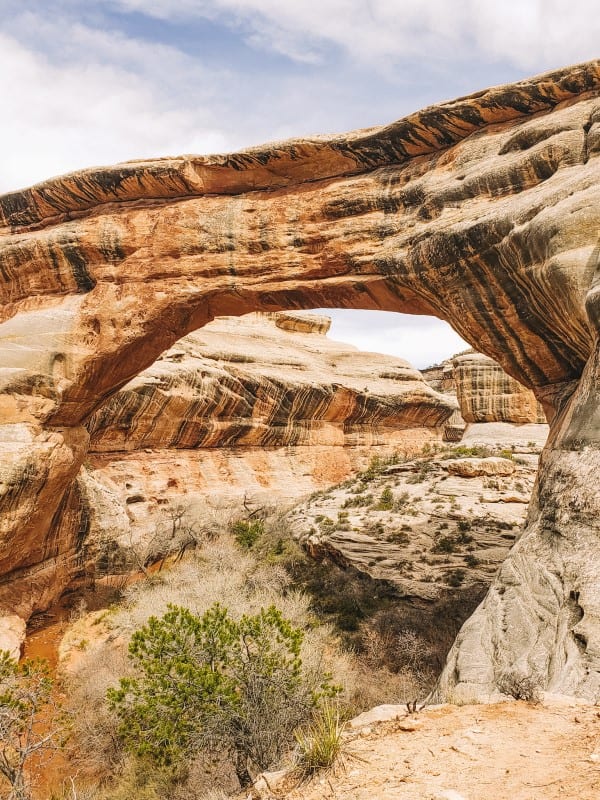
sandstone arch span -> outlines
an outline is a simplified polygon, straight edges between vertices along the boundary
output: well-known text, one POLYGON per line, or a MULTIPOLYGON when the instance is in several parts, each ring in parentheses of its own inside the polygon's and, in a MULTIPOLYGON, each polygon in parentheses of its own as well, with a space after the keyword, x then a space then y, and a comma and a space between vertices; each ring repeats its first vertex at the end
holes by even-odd
POLYGON ((85 531, 71 483, 86 453, 86 418, 115 391, 178 338, 220 314, 236 315, 256 310, 337 306, 432 314, 448 320, 463 337, 536 392, 555 422, 527 529, 485 603, 462 632, 442 682, 485 693, 513 661, 525 670, 538 669, 544 684, 595 695, 600 689, 599 571, 597 546, 599 501, 591 488, 598 461, 596 247, 600 223, 600 61, 595 61, 436 106, 388 126, 343 135, 277 143, 227 156, 169 158, 83 171, 0 197, 0 454, 3 460, 0 505, 2 600, 6 606, 16 581, 36 587, 35 606, 53 593, 71 569, 55 539, 58 528, 70 531, 67 550, 72 554, 85 531))

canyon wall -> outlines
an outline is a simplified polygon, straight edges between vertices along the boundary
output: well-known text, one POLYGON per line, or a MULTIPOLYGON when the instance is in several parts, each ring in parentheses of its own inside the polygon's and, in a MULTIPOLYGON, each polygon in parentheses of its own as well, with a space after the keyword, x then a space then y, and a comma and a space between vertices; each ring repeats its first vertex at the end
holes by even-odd
POLYGON ((505 373, 500 366, 487 356, 477 353, 460 354, 453 358, 453 381, 462 417, 468 423, 503 422, 522 424, 530 423, 537 424, 546 424, 546 417, 543 409, 533 392, 505 373))
POLYGON ((98 574, 131 567, 132 548, 145 559, 166 552, 179 544, 170 541, 172 509, 192 510, 201 527, 221 511, 225 515, 244 501, 253 509, 262 506, 284 508, 291 502, 342 481, 367 466, 374 456, 386 457, 397 451, 410 455, 441 440, 444 424, 456 407, 456 401, 434 391, 408 363, 394 357, 363 352, 328 338, 329 317, 278 312, 217 319, 197 333, 186 336, 122 389, 89 420, 90 450, 77 482, 89 510, 89 529, 85 544, 86 572, 98 574))
POLYGON ((325 337, 330 321, 324 316, 278 313, 271 315, 253 314, 240 318, 221 318, 183 339, 119 391, 88 420, 91 453, 129 452, 146 448, 197 449, 195 448, 374 445, 401 445, 404 439, 413 450, 430 430, 432 438, 457 406, 454 401, 434 391, 408 362, 389 356, 364 352, 325 337), (412 446, 410 439, 413 430, 417 432, 412 446))
POLYGON ((85 506, 74 481, 89 447, 86 424, 111 396, 179 339, 217 316, 324 306, 382 309, 434 315, 449 321, 462 337, 535 393, 553 424, 526 529, 499 574, 498 583, 460 636, 443 685, 467 685, 482 694, 496 686, 505 656, 539 667, 540 683, 594 695, 600 672, 600 565, 597 492, 591 488, 598 470, 597 335, 597 246, 600 223, 600 62, 594 61, 428 108, 390 125, 337 136, 281 142, 226 156, 169 158, 80 171, 0 198, 0 541, 0 573, 36 593, 37 604, 61 586, 64 546, 80 551, 88 529, 85 506))

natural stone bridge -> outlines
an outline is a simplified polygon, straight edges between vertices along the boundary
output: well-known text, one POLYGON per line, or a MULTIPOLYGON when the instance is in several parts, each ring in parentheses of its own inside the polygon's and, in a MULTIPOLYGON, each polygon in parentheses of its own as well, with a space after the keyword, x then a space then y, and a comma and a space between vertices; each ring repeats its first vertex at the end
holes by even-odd
POLYGON ((26 614, 48 602, 73 574, 86 527, 73 482, 88 447, 87 420, 110 396, 176 340, 218 315, 322 306, 380 309, 434 315, 446 320, 478 350, 498 360, 509 374, 535 390, 553 424, 526 528, 481 607, 465 625, 449 657, 439 691, 481 696, 491 692, 505 671, 535 672, 545 687, 600 698, 600 440, 598 328, 600 324, 599 256, 600 204, 600 64, 599 60, 427 109, 391 125, 338 136, 286 141, 226 156, 172 158, 83 171, 0 197, 0 569, 2 607, 26 614))

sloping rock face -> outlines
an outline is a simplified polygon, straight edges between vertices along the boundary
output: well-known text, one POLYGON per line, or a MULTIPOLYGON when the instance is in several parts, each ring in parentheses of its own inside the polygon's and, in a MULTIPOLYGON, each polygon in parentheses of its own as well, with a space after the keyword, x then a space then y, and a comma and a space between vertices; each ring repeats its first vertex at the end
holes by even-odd
POLYGON ((496 422, 510 422, 520 424, 534 423, 539 424, 546 424, 546 417, 543 409, 533 392, 505 373, 501 367, 490 358, 479 353, 470 353, 457 356, 453 359, 453 379, 462 417, 467 423, 496 422))
POLYGON ((600 62, 594 61, 427 109, 391 125, 339 136, 287 141, 226 156, 163 159, 79 172, 0 198, 0 412, 10 465, 3 468, 0 494, 1 564, 20 572, 25 585, 37 585, 41 567, 54 559, 56 576, 66 537, 76 547, 86 536, 85 513, 72 481, 85 457, 85 422, 117 391, 177 340, 217 316, 324 306, 374 308, 435 315, 448 320, 465 340, 535 392, 554 422, 526 530, 500 572, 497 584, 460 639, 445 677, 446 685, 469 683, 483 692, 494 686, 507 658, 539 668, 541 681, 596 696, 600 673, 600 609, 599 499, 595 487, 599 464, 597 236, 600 225, 600 62))
POLYGON ((276 447, 306 445, 389 445, 407 443, 413 450, 439 435, 439 429, 456 408, 456 403, 431 389, 419 373, 406 362, 393 357, 360 352, 356 348, 333 341, 322 335, 330 328, 328 317, 279 314, 217 319, 197 333, 187 336, 110 399, 89 421, 90 449, 94 453, 130 451, 145 448, 171 448, 276 447))
POLYGON ((254 507, 276 503, 281 506, 341 481, 366 466, 375 454, 385 457, 398 450, 410 455, 420 451, 423 446, 440 442, 445 421, 453 412, 456 402, 434 391, 407 362, 388 356, 365 353, 325 337, 331 321, 325 316, 278 313, 219 319, 183 339, 110 399, 89 421, 90 451, 77 483, 89 509, 90 525, 85 545, 86 559, 95 562, 98 572, 120 570, 131 561, 131 548, 148 555, 148 547, 169 547, 169 510, 193 508, 199 520, 246 499, 254 507), (149 542, 163 527, 162 541, 149 542))
MULTIPOLYGON (((536 471, 538 456, 535 452, 519 453, 514 460, 497 456, 456 458, 451 445, 435 453, 370 469, 334 488, 311 497, 289 513, 290 529, 306 549, 315 557, 326 557, 395 586, 400 597, 413 601, 436 601, 444 591, 461 590, 469 585, 488 586, 506 556, 525 517, 536 471)), ((433 611, 426 603, 420 606, 424 616, 433 611)), ((484 453, 488 448, 476 448, 484 453)))

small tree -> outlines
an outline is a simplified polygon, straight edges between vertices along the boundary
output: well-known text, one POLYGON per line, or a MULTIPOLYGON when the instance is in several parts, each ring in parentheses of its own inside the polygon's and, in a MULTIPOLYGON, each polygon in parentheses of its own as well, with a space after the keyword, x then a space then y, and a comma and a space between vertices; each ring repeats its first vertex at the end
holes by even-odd
POLYGON ((200 617, 186 609, 172 605, 161 619, 153 617, 133 635, 128 653, 135 666, 136 677, 120 679, 120 687, 108 690, 108 701, 121 720, 119 733, 126 748, 136 756, 149 759, 157 765, 175 769, 202 749, 230 752, 241 786, 250 783, 248 761, 260 769, 271 767, 281 756, 299 723, 305 719, 321 695, 336 693, 326 675, 316 680, 304 674, 300 654, 304 633, 291 625, 273 605, 254 616, 244 615, 238 622, 232 619, 225 608, 216 603, 200 617))
POLYGON ((56 740, 59 730, 51 697, 52 683, 46 662, 38 660, 27 660, 19 664, 13 660, 7 651, 0 651, 0 772, 12 785, 8 800, 28 800, 31 796, 29 783, 25 771, 27 763, 33 754, 57 748, 56 740))
POLYGON ((237 520, 232 525, 232 530, 238 544, 242 547, 248 549, 252 548, 264 533, 264 524, 262 520, 257 519, 255 520, 237 520))
POLYGON ((377 510, 392 510, 394 502, 394 496, 392 491, 390 487, 385 487, 382 492, 379 502, 376 507, 377 510))
POLYGON ((200 546, 205 538, 193 508, 182 502, 170 504, 164 509, 153 534, 149 540, 135 543, 132 530, 129 531, 129 543, 128 550, 130 558, 141 572, 148 578, 151 573, 149 566, 158 562, 161 571, 168 556, 173 556, 175 562, 180 561, 189 549, 193 550, 200 546))

